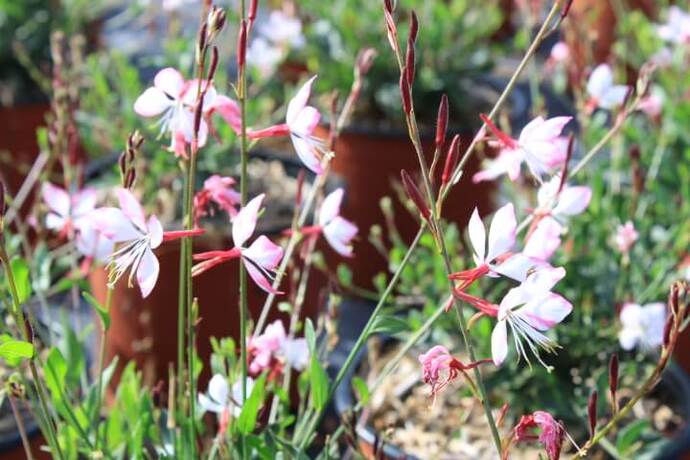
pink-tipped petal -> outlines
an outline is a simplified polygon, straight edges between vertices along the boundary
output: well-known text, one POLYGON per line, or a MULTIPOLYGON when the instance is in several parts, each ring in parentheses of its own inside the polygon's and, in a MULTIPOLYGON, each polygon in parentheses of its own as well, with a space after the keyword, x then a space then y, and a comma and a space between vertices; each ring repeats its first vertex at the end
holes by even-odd
POLYGON ((318 175, 322 174, 324 170, 319 157, 317 147, 312 143, 305 139, 292 134, 291 139, 297 155, 306 167, 313 172, 318 175))
POLYGON ((147 248, 142 257, 136 274, 137 282, 139 285, 141 291, 142 297, 146 298, 152 291, 155 286, 159 275, 160 269, 158 260, 153 252, 150 248, 147 248))
POLYGON ((558 200, 558 204, 554 208, 552 212, 556 215, 563 215, 568 216, 577 215, 583 212, 590 203, 592 195, 592 189, 586 186, 577 186, 573 187, 567 187, 562 190, 558 200))
POLYGON ((513 204, 509 203, 499 209, 494 215, 489 232, 488 243, 488 249, 486 259, 490 261, 507 252, 514 246, 515 242, 517 224, 513 204))
POLYGON ((161 70, 157 73, 154 79, 154 87, 165 93, 176 100, 180 95, 185 85, 184 79, 180 73, 176 69, 168 67, 161 70))
POLYGON ((70 216, 71 200, 69 194, 63 189, 48 182, 45 182, 42 186, 42 196, 49 209, 63 218, 67 218, 70 216))
POLYGON ((261 194, 248 202, 238 213, 233 220, 232 231, 233 241, 236 247, 240 247, 251 237, 256 227, 258 213, 265 195, 266 194, 261 194))
POLYGON ((213 110, 217 111, 227 124, 232 128, 235 133, 239 134, 241 131, 241 117, 240 108, 237 102, 228 97, 223 95, 216 96, 214 103, 213 110))
POLYGON ((345 219, 339 216, 337 216, 327 225, 323 228, 324 236, 334 250, 343 256, 348 257, 352 257, 352 247, 351 242, 358 232, 357 226, 345 219))
POLYGON ((292 132, 307 136, 311 134, 319 123, 321 115, 315 107, 307 106, 302 109, 289 126, 292 132))
POLYGON ((538 330, 544 331, 553 327, 567 317, 572 312, 572 304, 558 294, 550 293, 546 297, 538 298, 527 303, 518 310, 518 314, 533 327, 538 330))
POLYGON ((281 294, 281 292, 275 289, 273 289, 271 281, 267 278, 265 274, 256 267, 252 262, 247 260, 243 257, 243 262, 247 272, 257 286, 266 292, 274 294, 281 294))
POLYGON ((278 264, 282 258, 283 254, 283 249, 279 246, 273 243, 270 239, 263 235, 261 235, 246 249, 242 251, 242 255, 250 259, 262 267, 268 270, 273 270, 278 264))
POLYGON ((119 188, 117 191, 120 207, 123 212, 127 217, 142 233, 146 233, 146 221, 144 211, 141 205, 134 195, 127 189, 123 188, 119 188))
POLYGON ((286 123, 291 126, 295 121, 300 113, 305 107, 309 98, 312 84, 316 77, 315 75, 305 82, 305 83, 291 100, 288 105, 286 116, 286 123))
POLYGON ((561 244, 561 240, 560 236, 563 230, 562 226, 554 219, 550 217, 545 217, 538 223, 536 228, 528 240, 523 251, 523 255, 536 259, 544 261, 549 260, 561 244))
POLYGON ((491 339, 491 346, 493 362, 496 366, 500 366, 504 362, 508 352, 507 339, 507 334, 506 321, 499 321, 495 326, 492 332, 491 339))
POLYGON ((320 209, 318 224, 324 226, 340 214, 340 209, 344 194, 344 191, 341 187, 332 192, 324 199, 320 209))
POLYGON ((105 207, 94 210, 89 216, 97 230, 105 237, 116 243, 135 240, 142 236, 142 231, 137 229, 120 208, 105 207))
POLYGON ((145 117, 150 117, 159 115, 169 108, 174 105, 174 101, 169 98, 163 91, 155 87, 149 87, 136 100, 133 107, 135 112, 139 115, 145 117))

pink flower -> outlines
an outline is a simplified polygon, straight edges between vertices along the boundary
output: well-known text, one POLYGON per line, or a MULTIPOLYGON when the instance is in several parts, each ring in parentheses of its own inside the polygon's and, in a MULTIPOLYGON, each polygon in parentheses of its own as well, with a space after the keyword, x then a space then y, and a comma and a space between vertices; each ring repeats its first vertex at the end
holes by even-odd
POLYGON ((690 15, 675 5, 669 8, 667 23, 657 26, 657 33, 660 38, 665 41, 681 45, 690 43, 690 15))
POLYGON ((238 103, 225 95, 217 94, 209 106, 208 115, 209 121, 211 114, 218 113, 237 135, 241 133, 242 125, 240 108, 238 103))
POLYGON ((528 257, 543 261, 549 260, 561 244, 561 235, 563 232, 563 226, 555 219, 549 216, 540 219, 529 236, 524 247, 522 254, 528 257))
POLYGON ((258 375, 265 370, 274 369, 275 365, 274 362, 277 361, 281 364, 286 364, 299 371, 304 370, 309 362, 309 351, 305 338, 291 339, 288 338, 282 322, 279 319, 267 326, 263 334, 250 339, 248 347, 250 358, 249 370, 252 375, 258 375))
POLYGON ((47 228, 58 232, 65 236, 78 228, 88 214, 95 209, 97 197, 95 189, 90 188, 86 188, 71 195, 65 190, 46 181, 42 186, 42 196, 44 201, 48 207, 50 212, 46 215, 46 226, 47 228))
POLYGON ((550 54, 550 60, 554 63, 563 63, 567 62, 570 57, 570 50, 568 46, 563 42, 559 40, 552 48, 550 54))
POLYGON ((588 104, 589 109, 593 110, 598 107, 607 110, 613 109, 623 103, 629 90, 628 86, 624 85, 614 85, 613 80, 613 73, 610 67, 606 64, 601 64, 594 69, 587 83, 587 91, 590 97, 588 104))
POLYGON ((203 261, 192 268, 193 276, 200 274, 218 264, 240 257, 248 273, 255 283, 264 291, 276 294, 280 292, 272 288, 270 281, 273 277, 272 272, 280 261, 283 255, 282 248, 274 244, 264 235, 259 236, 248 248, 243 246, 252 235, 256 227, 258 213, 265 195, 261 194, 250 201, 246 206, 242 208, 233 220, 232 236, 235 247, 226 251, 212 251, 194 255, 194 259, 203 261))
POLYGON ((165 233, 157 217, 153 215, 146 219, 142 206, 129 190, 122 188, 117 190, 120 208, 106 207, 94 210, 90 215, 95 227, 103 237, 107 238, 119 246, 110 257, 109 287, 113 287, 124 274, 129 271, 128 283, 130 287, 135 276, 143 298, 147 297, 153 289, 157 281, 160 269, 158 259, 153 252, 162 242, 203 233, 201 230, 171 232, 165 233))
POLYGON ((321 161, 326 154, 322 140, 316 138, 312 135, 320 119, 320 114, 316 108, 307 105, 315 75, 309 79, 289 102, 286 115, 286 124, 276 125, 262 130, 249 132, 249 137, 255 139, 268 137, 289 135, 297 154, 306 167, 318 175, 324 171, 321 161))
MULTIPOLYGON (((194 135, 194 107, 197 96, 198 80, 185 81, 181 74, 173 68, 164 68, 157 73, 154 79, 154 86, 148 88, 135 100, 134 111, 141 116, 148 117, 160 116, 161 132, 169 132, 171 136, 171 149, 178 155, 184 150, 184 146, 179 145, 182 139, 188 144, 192 143, 194 135)), ((203 100, 202 108, 203 112, 208 112, 213 106, 216 95, 215 89, 210 85, 203 100)), ((198 139, 198 145, 203 146, 207 140, 208 128, 206 123, 202 118, 199 130, 198 139)))
POLYGON ((550 460, 559 460, 561 449, 566 432, 561 423, 555 420, 551 414, 543 411, 536 411, 530 415, 522 416, 518 424, 514 429, 515 437, 518 442, 538 440, 544 447, 550 460), (537 428, 542 430, 537 437, 533 432, 537 428))
POLYGON ((663 92, 659 91, 652 91, 650 94, 641 99, 638 105, 638 109, 643 112, 647 115, 652 119, 657 119, 661 115, 664 101, 663 96, 663 92))
POLYGON ((431 386, 431 395, 435 398, 437 394, 459 375, 460 373, 486 362, 490 362, 490 360, 482 360, 466 365, 454 358, 444 346, 436 345, 423 354, 418 358, 423 367, 423 381, 431 386))
POLYGON ((639 234, 636 230, 633 223, 631 221, 627 221, 624 225, 619 225, 616 230, 615 238, 614 238, 617 249, 623 254, 627 254, 633 245, 637 241, 639 234))
POLYGON ((631 350, 637 346, 641 346, 643 349, 648 350, 656 348, 662 344, 665 324, 667 319, 666 304, 660 303, 653 303, 642 306, 634 303, 625 303, 621 311, 620 316, 622 327, 619 333, 619 341, 622 348, 626 350, 631 350))
POLYGON ((493 361, 498 367, 505 359, 508 351, 507 328, 511 328, 519 357, 523 357, 528 363, 527 348, 546 367, 539 354, 539 348, 553 353, 557 345, 542 332, 550 329, 563 320, 572 310, 572 305, 560 295, 550 292, 554 285, 565 276, 565 270, 560 267, 551 269, 543 269, 532 272, 521 285, 510 290, 503 299, 498 307, 497 316, 498 321, 492 333, 491 341, 493 361))
POLYGON ((240 195, 233 187, 236 181, 231 177, 224 177, 217 175, 213 175, 205 180, 203 188, 194 196, 194 215, 195 225, 198 226, 201 218, 208 215, 213 215, 213 210, 209 205, 214 202, 218 207, 228 213, 231 217, 235 217, 237 214, 236 206, 240 204, 240 195))
POLYGON ((572 117, 555 117, 547 120, 538 116, 523 128, 518 139, 513 139, 507 134, 499 130, 488 117, 482 115, 482 119, 493 133, 497 139, 496 143, 500 146, 500 151, 497 157, 489 163, 486 169, 477 173, 472 177, 475 183, 487 180, 492 180, 504 174, 508 174, 509 178, 514 181, 519 177, 521 164, 525 162, 533 176, 539 180, 547 172, 553 168, 562 164, 567 154, 567 144, 561 136, 562 130, 572 117))
POLYGON ((319 212, 318 225, 302 228, 302 234, 315 238, 322 233, 332 248, 342 256, 349 257, 353 256, 351 242, 358 232, 358 228, 350 221, 340 216, 340 208, 343 200, 344 190, 340 188, 331 193, 324 199, 319 212))

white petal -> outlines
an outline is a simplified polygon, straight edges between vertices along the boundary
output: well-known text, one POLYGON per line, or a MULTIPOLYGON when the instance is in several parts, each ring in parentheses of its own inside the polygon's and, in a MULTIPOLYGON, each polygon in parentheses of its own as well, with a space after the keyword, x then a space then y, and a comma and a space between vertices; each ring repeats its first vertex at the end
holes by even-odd
POLYGON ((204 394, 198 394, 198 400, 199 406, 205 411, 213 412, 219 414, 223 413, 227 407, 213 401, 204 394))
POLYGON ((150 117, 160 115, 169 108, 174 105, 174 101, 169 98, 163 91, 155 87, 149 87, 135 101, 133 109, 139 116, 150 117))
POLYGON ((146 298, 152 291, 156 284, 160 270, 158 259, 150 248, 146 248, 139 265, 137 269, 136 277, 143 297, 146 298))
POLYGON ((242 255, 250 259, 260 266, 269 270, 273 270, 279 263, 283 255, 283 249, 269 240, 266 236, 261 235, 246 249, 242 250, 242 255))
POLYGON ((613 84, 613 74, 611 68, 606 64, 601 64, 597 67, 596 67, 590 76, 587 85, 587 91, 593 98, 600 99, 604 94, 613 84))
POLYGON ((142 233, 146 233, 147 228, 146 225, 146 221, 143 208, 139 202, 129 190, 124 188, 119 188, 117 191, 120 207, 123 212, 127 217, 142 233))
POLYGON ((179 96, 185 84, 184 79, 180 73, 176 69, 169 67, 161 70, 157 73, 154 79, 154 86, 173 98, 177 99, 179 96))
POLYGON ((292 134, 291 139, 296 152, 298 156, 305 166, 317 175, 323 173, 323 168, 318 154, 318 150, 316 145, 308 140, 292 134))
POLYGON ((105 207, 94 210, 89 216, 97 230, 107 238, 114 242, 122 242, 134 240, 142 237, 142 233, 136 228, 120 208, 105 207))
POLYGON ((558 200, 558 204, 554 208, 552 212, 556 215, 563 215, 568 216, 580 214, 587 208, 592 196, 592 190, 586 186, 576 186, 574 187, 566 187, 562 190, 558 200))
POLYGON ((208 389, 208 395, 216 402, 222 405, 226 405, 228 401, 229 395, 229 386, 226 379, 223 375, 219 374, 215 374, 209 382, 208 389))
POLYGON ((293 98, 289 102, 286 115, 286 123, 291 126, 299 114, 306 105, 310 95, 312 84, 316 77, 317 76, 313 76, 304 84, 293 98))
POLYGON ((42 186, 42 194, 43 198, 50 210, 61 217, 66 218, 70 216, 71 199, 68 193, 63 189, 48 182, 45 182, 42 186))
POLYGON ((232 231, 233 241, 236 247, 241 247, 251 236, 255 230, 258 213, 265 195, 266 194, 260 194, 249 202, 249 203, 240 210, 233 220, 232 231))
POLYGON ((504 276, 520 282, 524 281, 529 273, 533 270, 549 266, 548 264, 541 260, 530 257, 522 253, 517 253, 501 263, 497 265, 491 265, 491 270, 504 276))
POLYGON ((278 295, 279 291, 273 288, 271 280, 267 276, 267 275, 257 268, 252 261, 243 256, 243 262, 248 274, 258 287, 266 292, 278 295))
POLYGON ((554 219, 550 217, 545 217, 538 223, 536 228, 527 241, 523 253, 525 256, 544 261, 548 260, 560 246, 561 242, 560 236, 563 230, 562 226, 554 219))
POLYGON ((631 303, 625 303, 622 308, 620 314, 620 320, 624 327, 639 327, 639 325, 642 321, 642 308, 639 304, 631 303))
POLYGON ((97 198, 97 191, 92 188, 84 188, 72 197, 72 215, 75 220, 82 217, 95 209, 97 198))
POLYGON ((352 251, 351 240, 355 237, 358 232, 358 228, 351 222, 339 216, 338 216, 323 228, 324 236, 336 252, 346 257, 352 256, 352 251))
POLYGON ((67 222, 67 219, 57 215, 57 214, 51 212, 46 215, 46 224, 45 222, 46 228, 55 231, 61 231, 67 222))
POLYGON ((507 355, 508 350, 507 345, 507 334, 506 321, 498 321, 492 332, 491 339, 491 346, 493 362, 496 366, 500 366, 504 361, 507 355))
POLYGON ((572 304, 560 295, 552 293, 541 299, 532 300, 519 309, 516 313, 536 329, 543 331, 550 329, 563 320, 572 310, 572 304))
POLYGON ((157 248, 162 243, 163 239, 163 229, 161 223, 155 215, 150 215, 147 225, 148 232, 150 239, 150 245, 152 249, 157 248))
POLYGON ((486 231, 483 223, 479 215, 477 207, 475 207, 470 219, 468 227, 469 238, 474 250, 475 255, 478 263, 484 263, 486 251, 486 231))
POLYGON ((309 351, 306 339, 302 338, 298 338, 300 339, 286 340, 283 345, 283 353, 286 361, 290 366, 299 371, 301 371, 305 369, 309 362, 309 351))
POLYGON ((517 224, 513 204, 509 203, 497 210, 493 218, 489 232, 488 249, 486 259, 490 261, 512 249, 515 243, 517 224))
POLYGON ((316 108, 310 106, 306 106, 298 113, 293 121, 289 125, 291 131, 303 135, 311 135, 320 120, 320 114, 316 108))
POLYGON ((341 187, 332 192, 324 199, 319 212, 319 225, 323 226, 329 223, 333 219, 340 214, 340 209, 344 194, 344 191, 341 187))
POLYGON ((622 104, 627 96, 629 90, 629 86, 620 85, 616 85, 606 90, 601 96, 598 100, 600 107, 604 109, 612 109, 622 104))

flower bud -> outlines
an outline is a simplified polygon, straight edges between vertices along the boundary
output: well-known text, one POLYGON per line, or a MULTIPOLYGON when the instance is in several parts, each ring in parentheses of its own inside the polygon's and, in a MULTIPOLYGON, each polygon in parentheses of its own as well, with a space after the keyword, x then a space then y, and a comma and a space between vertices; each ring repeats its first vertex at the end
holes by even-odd
POLYGON ((248 21, 253 22, 256 18, 258 4, 258 0, 251 0, 249 5, 248 16, 248 21))
POLYGON ((402 103, 403 108, 404 112, 408 115, 410 114, 412 109, 411 98, 411 93, 409 83, 409 81, 406 76, 407 72, 406 68, 403 68, 400 78, 400 87, 402 103))
POLYGON ((211 59, 208 74, 207 72, 207 77, 208 85, 212 81, 215 75, 217 68, 219 60, 218 50, 216 46, 212 46, 211 59))
POLYGON ((414 10, 410 10, 410 27, 408 39, 412 44, 416 43, 419 28, 418 23, 418 19, 416 14, 414 10))
POLYGON ((218 33, 222 30, 226 21, 226 15, 225 11, 221 8, 214 6, 209 14, 209 22, 208 20, 210 37, 211 40, 218 33))
POLYGON ((669 294, 668 302, 669 308, 673 313, 674 315, 678 315, 679 305, 679 294, 680 288, 678 283, 674 283, 671 287, 669 294))
POLYGON ((409 86, 412 87, 414 81, 415 71, 415 53, 414 42, 408 40, 407 46, 405 68, 405 75, 409 86))
POLYGON ((422 215, 425 220, 429 220, 430 216, 430 211, 426 204, 426 203, 419 190, 413 180, 405 170, 401 170, 401 176, 403 185, 407 195, 412 200, 419 211, 422 215))
POLYGON ((657 65, 652 62, 647 62, 641 67, 636 84, 636 90, 638 95, 642 96, 646 94, 649 88, 650 83, 654 73, 657 69, 657 65))
POLYGON ((133 187, 136 180, 136 170, 132 167, 127 173, 123 185, 125 189, 130 189, 133 187))
POLYGON ((198 139, 201 124, 203 104, 199 100, 195 105, 193 131, 195 139, 198 139))
POLYGON ((443 172, 442 175, 442 184, 447 184, 450 180, 456 167, 459 160, 460 150, 460 135, 455 135, 452 140, 449 148, 447 154, 443 172))
POLYGON ((609 363, 609 387, 612 397, 615 402, 618 385, 619 371, 619 361, 617 353, 612 353, 609 363))
POLYGON ((358 54, 356 60, 355 68, 356 72, 359 76, 363 76, 367 74, 371 68, 376 57, 378 52, 373 48, 363 48, 358 54))
POLYGON ((663 332, 663 348, 668 348, 671 340, 671 334, 673 329, 674 319, 674 315, 669 315, 666 321, 663 332))
POLYGON ((385 11, 389 13, 390 14, 392 14, 393 10, 393 7, 392 0, 384 0, 384 5, 385 11))
POLYGON ((208 29, 208 25, 205 21, 200 28, 197 40, 196 55, 195 57, 197 64, 200 64, 204 51, 206 47, 208 35, 207 34, 208 29))
POLYGON ((575 0, 567 0, 561 12, 560 18, 562 20, 566 18, 571 8, 574 1, 575 0))
POLYGON ((436 149, 441 149, 443 144, 445 140, 448 122, 448 99, 446 94, 443 94, 440 101, 438 110, 436 131, 435 142, 436 149))
POLYGON ((597 415, 597 408, 598 394, 596 390, 593 390, 589 397, 587 411, 588 411, 588 415, 590 434, 590 440, 592 436, 593 437, 596 429, 597 415))
POLYGON ((238 68, 243 69, 245 64, 246 59, 247 37, 247 25, 246 20, 242 20, 239 31, 238 43, 237 54, 237 62, 238 68))
POLYGON ((4 183, 0 180, 0 221, 4 216, 6 211, 5 192, 5 187, 4 183))

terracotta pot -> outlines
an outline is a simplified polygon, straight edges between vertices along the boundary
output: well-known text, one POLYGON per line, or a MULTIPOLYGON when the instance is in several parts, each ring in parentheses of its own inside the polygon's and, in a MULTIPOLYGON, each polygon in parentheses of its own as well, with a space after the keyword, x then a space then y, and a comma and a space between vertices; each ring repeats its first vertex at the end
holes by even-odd
MULTIPOLYGON (((605 62, 610 58, 612 45, 615 39, 617 19, 614 0, 575 0, 572 5, 568 20, 564 22, 563 28, 566 41, 571 50, 573 70, 576 81, 581 81, 584 76, 587 67, 605 62)), ((657 6, 655 0, 621 0, 621 4, 628 10, 641 10, 650 17, 655 17, 657 6)))
MULTIPOLYGON (((335 157, 332 163, 333 171, 340 176, 345 183, 348 191, 343 207, 343 215, 355 222, 359 228, 358 238, 354 244, 354 256, 351 262, 354 283, 360 287, 372 288, 372 277, 387 269, 387 261, 368 241, 369 229, 375 224, 383 226, 384 218, 379 205, 381 198, 388 196, 393 198, 396 225, 403 239, 408 242, 412 240, 419 226, 418 220, 405 209, 398 199, 393 183, 400 180, 400 170, 404 169, 418 178, 419 167, 416 154, 406 134, 401 131, 382 134, 377 132, 352 129, 343 132, 338 139, 335 149, 335 157)), ((450 194, 444 206, 443 214, 444 218, 461 226, 465 226, 475 206, 486 212, 490 209, 490 193, 493 187, 490 183, 473 184, 471 178, 479 165, 478 157, 473 157, 468 163, 463 177, 450 194)), ((428 164, 432 163, 433 139, 429 138, 423 141, 428 164)), ((461 151, 465 150, 471 138, 469 134, 462 139, 461 151)), ((443 168, 442 164, 437 169, 439 178, 443 168)), ((323 131, 317 135, 326 136, 323 131)))
MULTIPOLYGON (((111 306, 111 326, 107 339, 107 363, 115 356, 119 356, 119 371, 130 361, 135 361, 139 369, 143 371, 145 384, 152 385, 160 381, 167 382, 169 364, 177 362, 177 315, 180 242, 165 243, 156 251, 161 269, 157 285, 148 298, 142 300, 138 287, 128 288, 125 279, 119 281, 114 290, 111 306)), ((204 387, 210 376, 209 359, 212 351, 210 337, 221 338, 231 336, 239 343, 238 293, 239 259, 215 267, 194 279, 193 295, 199 299, 200 320, 197 326, 197 350, 204 366, 199 387, 204 387)), ((303 316, 316 317, 320 287, 326 285, 321 274, 313 270, 303 309, 303 316)), ((249 309, 252 320, 257 320, 267 295, 248 280, 249 309)), ((107 275, 103 268, 93 271, 89 278, 93 294, 101 303, 105 303, 107 275)), ((231 241, 204 237, 195 239, 194 252, 223 249, 231 246, 231 241)), ((281 318, 286 325, 289 319, 287 315, 278 311, 274 303, 268 322, 281 318)), ((287 296, 291 296, 290 275, 288 270, 281 287, 287 296)), ((266 234, 275 241, 279 236, 266 234)))

